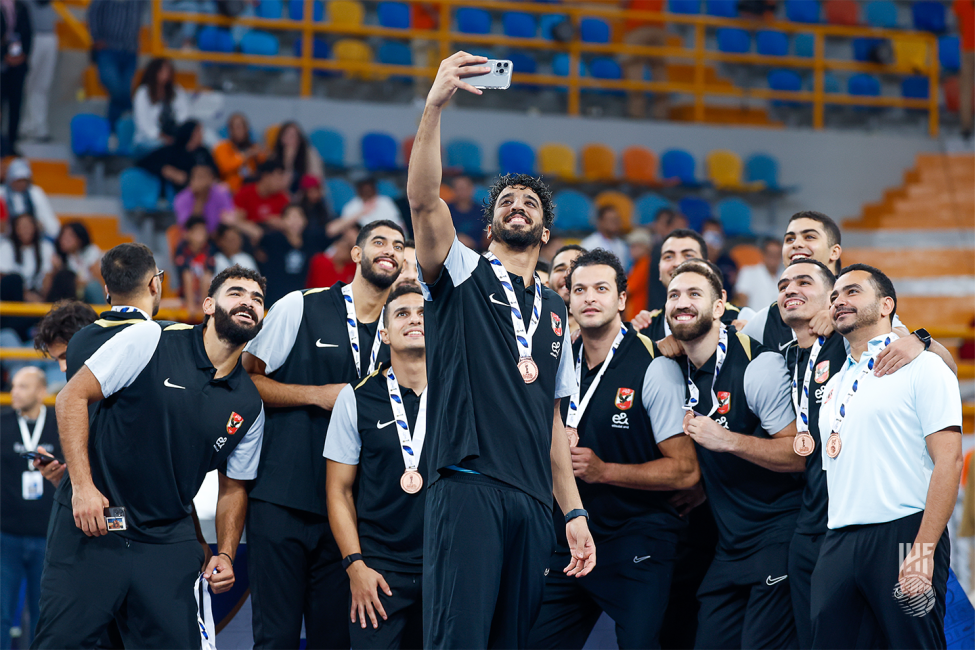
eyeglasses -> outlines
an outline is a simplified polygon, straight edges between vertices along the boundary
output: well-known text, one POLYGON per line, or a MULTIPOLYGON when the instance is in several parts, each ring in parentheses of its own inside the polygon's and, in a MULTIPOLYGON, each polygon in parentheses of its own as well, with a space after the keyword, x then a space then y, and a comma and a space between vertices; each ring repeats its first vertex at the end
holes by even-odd
POLYGON ((162 282, 165 274, 165 270, 161 270, 152 276, 152 279, 159 278, 161 283, 162 282))

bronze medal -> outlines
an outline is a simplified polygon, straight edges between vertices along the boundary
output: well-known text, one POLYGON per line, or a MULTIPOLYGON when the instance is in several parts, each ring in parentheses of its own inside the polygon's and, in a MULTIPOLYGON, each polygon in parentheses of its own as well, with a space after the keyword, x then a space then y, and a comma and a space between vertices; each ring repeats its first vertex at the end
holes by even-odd
POLYGON ((525 383, 530 384, 536 380, 538 376, 538 367, 531 357, 523 357, 518 362, 517 367, 525 383))
POLYGON ((827 439, 826 448, 826 452, 829 457, 835 459, 840 453, 842 445, 839 434, 833 431, 827 439))
POLYGON ((797 455, 805 457, 811 454, 815 447, 814 441, 811 435, 805 432, 801 432, 795 436, 793 445, 794 451, 797 455))
POLYGON ((421 490, 423 483, 420 473, 416 470, 411 470, 407 469, 402 475, 400 481, 401 488, 408 494, 415 494, 421 490))
POLYGON ((565 427, 565 432, 568 438, 569 446, 574 447, 578 445, 579 439, 578 429, 573 427, 565 427))

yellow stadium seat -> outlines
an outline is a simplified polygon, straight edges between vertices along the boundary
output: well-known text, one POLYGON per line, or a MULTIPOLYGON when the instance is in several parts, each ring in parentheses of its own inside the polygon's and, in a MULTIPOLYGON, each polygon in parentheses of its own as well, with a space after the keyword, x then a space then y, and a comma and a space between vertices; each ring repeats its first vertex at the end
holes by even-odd
POLYGON ((265 129, 264 136, 266 148, 270 151, 274 149, 280 128, 281 124, 272 124, 265 129))
POLYGON ((540 174, 553 176, 565 180, 572 180, 576 179, 575 162, 575 153, 568 145, 558 144, 545 144, 538 150, 538 162, 540 174))
POLYGON ((892 46, 894 51, 895 63, 898 68, 906 68, 919 73, 927 72, 928 68, 928 48, 926 42, 915 38, 905 37, 900 37, 892 39, 892 46))
POLYGON ((615 179, 615 152, 607 146, 599 144, 589 144, 582 149, 582 175, 585 180, 594 181, 607 181, 615 179))
POLYGON ((327 3, 328 9, 328 22, 335 25, 358 27, 363 23, 364 15, 364 9, 362 3, 354 0, 334 0, 327 3))
POLYGON ((658 159, 654 152, 646 148, 638 146, 631 146, 622 152, 623 178, 631 183, 644 184, 657 184, 658 159))
MULTIPOLYGON (((373 53, 371 48, 364 42, 356 39, 343 39, 336 42, 333 48, 333 54, 336 61, 344 63, 370 63, 373 59, 373 53)), ((348 77, 364 79, 372 79, 376 77, 375 73, 370 72, 367 67, 362 69, 349 71, 345 73, 348 77)))
POLYGON ((758 190, 764 187, 764 182, 742 183, 742 160, 736 153, 726 150, 714 150, 708 154, 706 161, 708 178, 717 189, 745 190, 758 190))
POLYGON ((624 232, 629 232, 631 228, 634 205, 631 199, 625 194, 621 192, 613 190, 607 190, 597 195, 594 200, 594 204, 597 210, 606 205, 610 205, 614 207, 620 215, 622 223, 622 228, 624 232))

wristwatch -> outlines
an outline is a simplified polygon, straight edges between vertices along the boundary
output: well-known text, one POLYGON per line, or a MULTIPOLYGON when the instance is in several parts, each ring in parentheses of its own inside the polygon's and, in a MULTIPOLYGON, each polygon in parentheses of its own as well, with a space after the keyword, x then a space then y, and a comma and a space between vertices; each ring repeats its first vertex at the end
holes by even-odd
POLYGON ((359 561, 363 559, 361 553, 353 553, 343 558, 342 563, 343 569, 347 570, 352 563, 359 561))
POLYGON ((924 344, 925 350, 929 350, 932 340, 931 336, 925 328, 920 328, 911 333, 911 334, 915 336, 924 344))
POLYGON ((584 516, 588 524, 589 518, 589 513, 584 509, 573 509, 565 515, 565 523, 567 524, 573 519, 577 517, 584 516))

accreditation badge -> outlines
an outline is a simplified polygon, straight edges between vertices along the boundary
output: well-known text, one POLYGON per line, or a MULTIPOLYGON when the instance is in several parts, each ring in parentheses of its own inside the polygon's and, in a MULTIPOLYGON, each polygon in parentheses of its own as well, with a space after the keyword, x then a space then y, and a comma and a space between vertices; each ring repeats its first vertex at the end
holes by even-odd
POLYGON ((40 471, 22 471, 22 498, 25 500, 37 500, 43 498, 44 480, 40 471))

